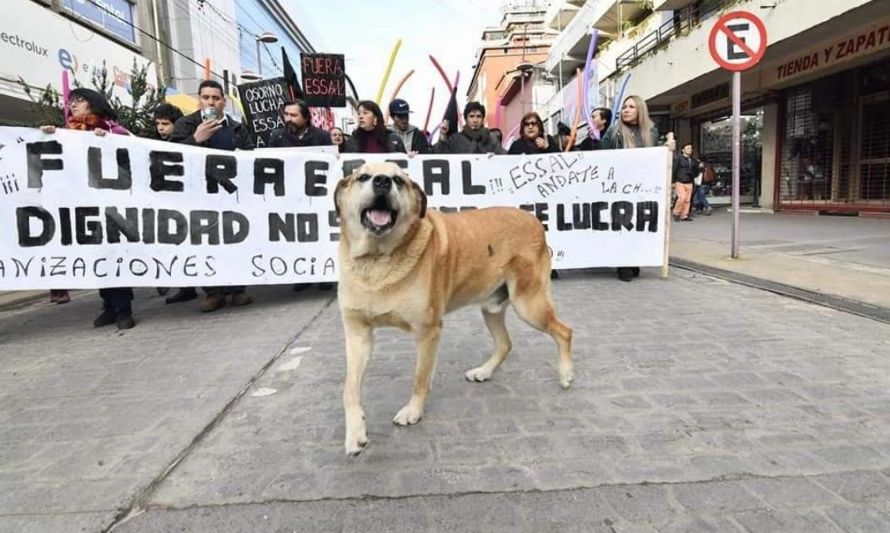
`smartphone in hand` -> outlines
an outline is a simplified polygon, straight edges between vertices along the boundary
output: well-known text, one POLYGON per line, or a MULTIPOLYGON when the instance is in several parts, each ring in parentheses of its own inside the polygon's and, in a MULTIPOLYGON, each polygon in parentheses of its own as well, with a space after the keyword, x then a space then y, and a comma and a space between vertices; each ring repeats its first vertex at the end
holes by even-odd
POLYGON ((203 122, 206 122, 215 120, 218 118, 216 108, 211 107, 201 109, 201 118, 203 122))

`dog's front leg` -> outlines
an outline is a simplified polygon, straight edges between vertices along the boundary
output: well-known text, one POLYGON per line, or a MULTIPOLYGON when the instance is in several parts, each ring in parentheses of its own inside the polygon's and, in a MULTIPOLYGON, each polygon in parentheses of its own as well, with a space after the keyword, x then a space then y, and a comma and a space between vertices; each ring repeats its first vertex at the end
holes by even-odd
POLYGON ((441 334, 441 319, 433 325, 426 325, 419 329, 417 335, 417 349, 415 369, 415 376, 412 395, 407 405, 400 410, 394 417, 393 422, 398 425, 409 425, 418 422, 423 416, 424 408, 431 386, 436 364, 438 348, 441 334))
POLYGON ((343 318, 346 340, 347 369, 343 397, 346 429, 345 444, 345 450, 348 455, 358 455, 368 443, 364 412, 361 405, 361 391, 363 378, 373 346, 373 329, 367 321, 358 317, 351 317, 345 312, 343 318))

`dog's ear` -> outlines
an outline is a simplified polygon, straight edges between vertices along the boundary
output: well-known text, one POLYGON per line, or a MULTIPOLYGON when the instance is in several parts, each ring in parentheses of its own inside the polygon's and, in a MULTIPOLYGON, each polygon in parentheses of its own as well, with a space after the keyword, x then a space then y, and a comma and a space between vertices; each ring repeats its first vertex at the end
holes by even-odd
POLYGON ((417 183, 412 181, 411 185, 418 202, 421 206, 419 214, 419 218, 424 218, 426 213, 427 205, 427 197, 426 195, 417 183))
POLYGON ((335 189, 334 194, 335 212, 338 217, 340 216, 340 210, 339 195, 342 189, 346 187, 350 178, 348 177, 340 179, 335 189))

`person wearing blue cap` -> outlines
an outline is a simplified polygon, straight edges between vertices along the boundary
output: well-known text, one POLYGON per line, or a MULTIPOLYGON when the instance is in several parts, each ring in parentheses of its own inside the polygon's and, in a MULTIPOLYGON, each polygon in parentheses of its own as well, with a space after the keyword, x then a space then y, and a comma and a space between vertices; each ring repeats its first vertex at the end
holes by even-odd
POLYGON ((409 118, 410 110, 409 105, 404 99, 394 99, 389 105, 389 115, 392 117, 393 125, 390 130, 401 139, 409 154, 425 154, 430 153, 431 149, 428 141, 425 135, 410 123, 409 118))

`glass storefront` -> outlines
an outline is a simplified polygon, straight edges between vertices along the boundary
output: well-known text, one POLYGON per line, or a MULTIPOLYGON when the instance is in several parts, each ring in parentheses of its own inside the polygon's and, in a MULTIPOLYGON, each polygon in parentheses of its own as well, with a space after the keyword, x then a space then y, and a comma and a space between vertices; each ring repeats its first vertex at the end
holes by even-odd
MULTIPOLYGON (((718 204, 730 203, 732 189, 732 125, 731 114, 699 124, 699 145, 696 151, 702 161, 709 163, 714 167, 716 182, 710 189, 710 202, 718 204)), ((741 123, 742 151, 740 170, 740 202, 745 203, 755 203, 759 200, 762 168, 762 153, 764 114, 763 107, 742 110, 741 123)))
POLYGON ((781 128, 781 160, 779 170, 779 203, 785 207, 863 208, 890 209, 890 60, 843 72, 786 90, 782 99, 784 119, 781 128))

